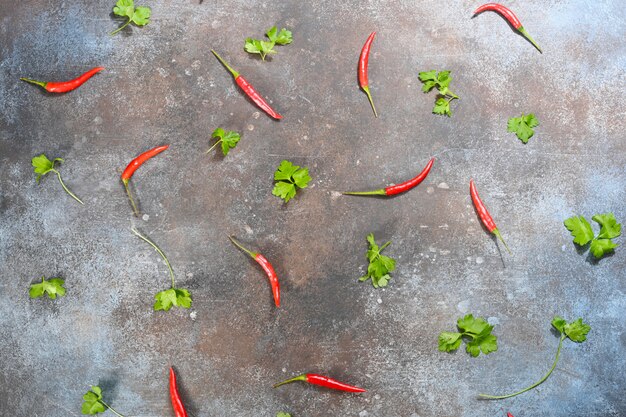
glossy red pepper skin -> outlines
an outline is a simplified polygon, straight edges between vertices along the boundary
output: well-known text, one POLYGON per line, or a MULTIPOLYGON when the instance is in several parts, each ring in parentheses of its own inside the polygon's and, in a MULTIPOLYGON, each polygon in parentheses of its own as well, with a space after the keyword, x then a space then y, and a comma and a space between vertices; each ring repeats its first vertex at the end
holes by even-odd
POLYGON ((176 417, 189 417, 185 409, 179 394, 176 381, 176 377, 173 368, 170 367, 170 375, 169 379, 170 391, 170 395, 173 409, 176 417))
POLYGON ((509 412, 507 412, 507 417, 515 417, 509 412))
POLYGON ((406 192, 414 188, 422 182, 428 175, 434 163, 435 158, 431 158, 431 159, 419 174, 415 177, 409 180, 397 185, 389 186, 385 188, 372 191, 354 192, 344 192, 341 194, 348 195, 366 195, 380 195, 391 196, 406 192))
POLYGON ((274 385, 274 389, 282 385, 297 381, 301 381, 320 386, 332 389, 337 390, 355 393, 366 392, 366 390, 362 388, 346 384, 329 377, 317 374, 307 373, 298 376, 284 381, 274 385))
POLYGON ((149 150, 141 154, 131 161, 127 166, 121 175, 121 179, 126 185, 131 178, 136 170, 144 163, 149 159, 155 156, 169 148, 169 145, 162 145, 149 150))
POLYGON ((375 31, 370 34, 365 43, 361 51, 358 64, 358 77, 360 86, 367 95, 369 101, 371 105, 376 118, 377 114, 369 88, 368 75, 369 53, 370 55, 371 46, 376 34, 375 31))
POLYGON ((479 7, 474 11, 474 15, 480 14, 485 11, 493 11, 498 13, 504 17, 509 23, 538 49, 542 54, 542 50, 530 35, 525 29, 520 21, 517 17, 511 10, 504 6, 500 4, 494 3, 488 3, 479 7))
POLYGON ((47 91, 51 93, 63 93, 71 91, 77 88, 83 84, 94 75, 99 72, 105 69, 104 67, 97 67, 90 70, 76 78, 72 80, 63 82, 44 82, 31 79, 27 78, 21 78, 19 79, 32 84, 39 85, 47 91))
POLYGON ((254 88, 247 80, 236 71, 231 68, 226 61, 221 58, 214 50, 210 50, 216 57, 228 70, 234 78, 236 83, 255 104, 273 118, 277 120, 282 119, 282 116, 272 108, 254 88))
POLYGON ((169 148, 169 145, 163 145, 149 150, 141 154, 131 161, 121 175, 121 179, 124 185, 125 189, 130 201, 135 215, 139 217, 139 211, 135 202, 133 198, 128 184, 135 171, 144 163, 149 159, 155 156, 169 148))
POLYGON ((229 236, 229 238, 233 244, 235 244, 238 248, 242 250, 255 260, 262 268, 265 272, 269 280, 274 300, 276 307, 280 307, 280 286, 278 277, 272 265, 264 256, 259 253, 253 252, 249 250, 242 245, 236 240, 233 237, 229 236))
POLYGON ((502 237, 493 219, 484 204, 480 198, 475 185, 473 178, 470 182, 470 194, 475 208, 482 222, 487 229, 501 240, 508 252, 511 253, 511 252, 502 237))

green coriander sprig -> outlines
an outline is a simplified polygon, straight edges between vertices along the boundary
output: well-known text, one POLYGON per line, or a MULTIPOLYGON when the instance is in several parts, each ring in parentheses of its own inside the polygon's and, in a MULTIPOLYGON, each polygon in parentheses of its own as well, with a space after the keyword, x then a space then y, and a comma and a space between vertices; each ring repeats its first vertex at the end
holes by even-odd
POLYGON ((64 160, 60 158, 54 158, 52 161, 47 158, 45 154, 40 155, 32 158, 31 162, 33 167, 34 167, 34 171, 37 175, 36 180, 39 184, 40 179, 48 173, 52 172, 56 174, 59 181, 65 191, 73 198, 81 204, 84 204, 78 197, 67 188, 62 179, 60 172, 54 168, 55 163, 63 163, 64 160))

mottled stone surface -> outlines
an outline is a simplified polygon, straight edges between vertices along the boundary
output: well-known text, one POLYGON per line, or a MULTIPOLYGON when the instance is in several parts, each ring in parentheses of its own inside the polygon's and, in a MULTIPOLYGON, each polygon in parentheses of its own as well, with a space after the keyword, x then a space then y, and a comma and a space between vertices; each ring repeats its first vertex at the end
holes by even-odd
POLYGON ((147 1, 155 19, 145 28, 129 28, 113 38, 107 34, 117 26, 110 14, 114 1, 0 0, 0 358, 0 415, 5 416, 77 416, 88 384, 101 384, 107 401, 126 416, 172 416, 167 387, 168 366, 175 365, 186 404, 194 416, 274 416, 278 410, 291 411, 294 416, 425 417, 535 416, 626 416, 625 247, 597 263, 576 249, 562 223, 568 216, 612 211, 626 222, 626 151, 625 134, 626 9, 622 1, 510 1, 510 5, 546 53, 541 55, 493 12, 470 19, 477 2, 406 1, 270 1, 180 0, 147 1), (486 358, 437 352, 437 335, 467 311, 490 319, 500 348, 486 358), (552 363, 558 341, 549 324, 555 313, 571 320, 581 316, 593 326, 587 343, 566 342, 556 371, 544 385, 517 398, 493 403, 475 399, 478 392, 503 393, 527 386, 543 375, 552 363), (168 253, 180 286, 193 292, 193 309, 152 312, 153 294, 168 287, 168 271, 156 253, 129 231, 134 223, 168 253), (366 233, 394 242, 385 252, 399 261, 389 287, 381 291, 355 280, 365 272, 366 233), (453 118, 431 115, 434 94, 422 94, 417 71, 449 68, 454 78, 451 87, 462 99, 453 103, 453 118), (314 181, 287 206, 271 194, 273 172, 283 158, 309 167, 314 181), (376 188, 414 176, 432 155, 438 158, 429 178, 413 192, 389 200, 337 196, 336 190, 376 188), (214 47, 270 99, 285 118, 273 122, 244 98, 226 71, 208 51, 214 47), (294 42, 266 63, 242 51, 245 36, 259 36, 274 23, 294 30, 294 42), (325 373, 370 389, 365 395, 347 395, 298 384, 272 390, 272 383, 305 371, 325 373), (133 219, 118 174, 137 153, 165 142, 173 146, 137 172, 132 182, 145 217, 133 219), (225 239, 230 233, 271 259, 282 279, 283 306, 276 311, 263 272, 225 239), (17 80, 21 75, 46 80, 67 80, 97 64, 108 68, 77 91, 54 97, 17 80), (68 186, 87 203, 83 207, 67 197, 53 176, 36 185, 29 158, 41 152, 67 160, 60 169, 68 186), (467 190, 472 177, 514 254, 505 253, 480 225, 467 190), (381 118, 374 119, 365 95, 357 87, 356 66, 360 48, 371 30, 378 30, 370 61, 371 90, 381 118), (205 155, 211 131, 218 126, 243 132, 241 143, 227 158, 205 155), (28 285, 42 275, 64 277, 68 296, 55 300, 28 298, 28 285), (506 131, 507 118, 533 111, 542 123, 526 146, 506 131))

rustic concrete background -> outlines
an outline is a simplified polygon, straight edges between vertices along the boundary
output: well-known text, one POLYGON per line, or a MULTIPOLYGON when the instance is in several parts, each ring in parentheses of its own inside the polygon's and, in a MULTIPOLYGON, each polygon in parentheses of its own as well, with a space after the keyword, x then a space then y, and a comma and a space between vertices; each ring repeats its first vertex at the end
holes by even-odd
POLYGON ((299 416, 463 417, 490 416, 626 416, 625 248, 596 263, 576 249, 561 222, 570 215, 612 211, 626 222, 625 69, 626 12, 622 1, 512 1, 508 3, 546 52, 542 56, 493 12, 470 19, 477 2, 381 1, 145 1, 153 10, 153 21, 143 29, 133 27, 112 38, 107 34, 118 26, 109 15, 114 1, 0 1, 0 329, 0 415, 5 416, 77 416, 88 384, 101 384, 107 401, 126 416, 172 416, 167 387, 168 366, 176 366, 186 404, 194 416, 273 416, 281 409, 299 416), (437 335, 467 311, 490 319, 500 348, 486 358, 437 352, 437 335), (555 313, 572 320, 580 316, 593 326, 586 343, 566 342, 556 371, 544 385, 517 398, 496 402, 476 400, 477 392, 504 393, 529 385, 544 374, 552 362, 558 341, 549 324, 555 313), (193 293, 193 309, 153 313, 153 294, 168 287, 167 269, 153 250, 129 232, 135 223, 169 255, 180 285, 193 293), (387 290, 356 282, 365 269, 366 234, 372 230, 380 241, 393 240, 386 253, 399 261, 387 290), (431 69, 451 69, 452 88, 462 99, 453 103, 453 118, 431 115, 435 94, 422 94, 416 73, 431 69), (271 194, 273 171, 284 158, 309 167, 314 181, 287 206, 271 194), (414 191, 390 200, 340 197, 333 190, 366 189, 404 180, 420 170, 431 156, 438 158, 429 178, 414 191), (226 71, 208 51, 214 47, 268 97, 285 118, 275 123, 247 102, 226 71), (129 160, 141 151, 166 142, 173 146, 136 173, 133 183, 145 217, 134 220, 118 175, 129 160), (266 63, 242 51, 245 36, 259 36, 273 24, 292 29, 295 41, 266 63), (272 383, 305 371, 321 372, 370 389, 365 395, 349 395, 301 385, 272 390, 272 383), (275 310, 263 272, 225 239, 228 233, 269 256, 282 278, 283 308, 275 310), (98 64, 108 68, 77 91, 54 97, 17 80, 21 75, 44 80, 66 80, 98 64), (473 178, 514 254, 502 253, 477 220, 468 192, 468 179, 473 178), (41 153, 67 159, 60 169, 67 184, 87 203, 82 207, 65 195, 54 177, 36 184, 29 159, 41 153), (370 61, 371 89, 381 117, 374 120, 365 95, 357 89, 356 64, 361 46, 372 29, 378 31, 370 61), (211 131, 218 126, 243 132, 241 143, 227 158, 205 155, 211 131), (66 298, 29 300, 28 285, 43 274, 66 279, 66 298), (505 130, 508 117, 534 111, 542 124, 526 146, 505 130))

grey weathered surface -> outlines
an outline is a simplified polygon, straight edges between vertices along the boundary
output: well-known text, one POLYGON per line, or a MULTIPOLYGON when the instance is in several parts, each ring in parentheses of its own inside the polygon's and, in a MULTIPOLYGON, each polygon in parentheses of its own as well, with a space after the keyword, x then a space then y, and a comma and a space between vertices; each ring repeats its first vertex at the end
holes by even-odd
POLYGON ((578 253, 562 223, 567 216, 611 211, 626 222, 625 69, 626 10, 621 1, 511 1, 510 5, 545 51, 542 56, 493 12, 469 19, 477 2, 241 1, 144 1, 153 8, 153 23, 109 37, 116 25, 109 15, 114 1, 0 1, 0 329, 0 415, 5 416, 77 416, 87 385, 100 383, 110 404, 127 416, 170 416, 166 368, 176 366, 186 404, 195 416, 273 416, 282 409, 296 416, 466 417, 487 416, 626 416, 625 247, 597 263, 578 253), (473 359, 462 351, 450 354, 437 352, 437 335, 467 311, 490 319, 499 339, 499 352, 473 359), (549 324, 554 313, 571 320, 581 316, 593 326, 587 343, 565 342, 561 360, 552 377, 536 390, 510 400, 489 403, 475 399, 478 392, 503 393, 530 385, 550 368, 558 341, 549 324), (153 294, 168 287, 167 270, 154 251, 129 232, 133 222, 158 243, 171 259, 180 286, 193 292, 193 309, 153 313, 153 294), (372 230, 380 241, 393 240, 386 253, 398 259, 398 268, 385 291, 355 281, 365 271, 365 235, 372 230), (418 70, 452 69, 453 89, 459 96, 450 119, 430 114, 435 94, 421 94, 418 70), (430 176, 417 190, 390 200, 339 197, 332 191, 383 186, 415 175, 432 155, 438 158, 430 176), (273 171, 283 158, 311 168, 311 186, 286 206, 271 194, 273 171), (247 102, 224 69, 208 51, 214 47, 268 97, 285 118, 275 123, 247 102), (133 220, 118 174, 137 153, 165 142, 173 146, 136 173, 133 183, 146 219, 133 220), (294 41, 266 63, 242 51, 245 36, 259 36, 274 23, 294 30, 294 41), (358 397, 296 384, 272 391, 272 383, 305 371, 322 372, 370 389, 358 397), (283 307, 276 311, 262 271, 226 240, 227 233, 269 256, 282 278, 283 307), (108 68, 76 92, 52 97, 17 79, 21 76, 50 80, 68 79, 98 64, 108 68), (42 152, 67 159, 60 169, 67 184, 86 202, 84 208, 65 195, 54 177, 35 183, 29 158, 42 152), (468 192, 468 179, 473 178, 514 254, 502 253, 477 220, 468 192), (371 89, 381 117, 374 120, 365 95, 357 87, 355 68, 361 46, 371 30, 378 30, 370 62, 371 89), (244 132, 240 145, 226 158, 204 155, 211 130, 219 126, 244 132), (28 285, 42 275, 64 277, 68 291, 65 298, 28 300, 28 285), (542 124, 526 146, 505 130, 507 118, 534 111, 542 124))

